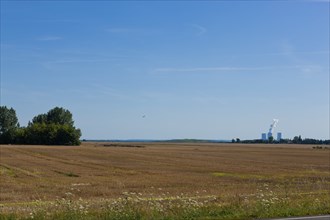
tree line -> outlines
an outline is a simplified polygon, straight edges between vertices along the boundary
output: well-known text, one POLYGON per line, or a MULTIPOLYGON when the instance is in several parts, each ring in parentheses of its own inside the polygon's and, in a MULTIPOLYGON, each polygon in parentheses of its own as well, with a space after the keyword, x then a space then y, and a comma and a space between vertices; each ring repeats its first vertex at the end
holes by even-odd
POLYGON ((80 145, 81 130, 74 127, 74 123, 71 112, 63 108, 57 107, 50 110, 44 114, 40 114, 36 116, 30 121, 26 127, 21 127, 19 123, 16 115, 16 111, 12 108, 8 108, 5 106, 0 106, 0 144, 16 144, 51 145, 80 145))
POLYGON ((249 144, 258 143, 262 143, 267 144, 265 143, 278 144, 303 144, 322 145, 330 145, 330 140, 322 140, 310 138, 301 139, 303 138, 299 135, 300 136, 296 136, 292 139, 287 139, 275 140, 273 139, 275 138, 271 137, 267 140, 258 139, 250 140, 244 140, 240 141, 237 137, 237 141, 236 142, 234 138, 232 141, 232 143, 245 143, 249 144))

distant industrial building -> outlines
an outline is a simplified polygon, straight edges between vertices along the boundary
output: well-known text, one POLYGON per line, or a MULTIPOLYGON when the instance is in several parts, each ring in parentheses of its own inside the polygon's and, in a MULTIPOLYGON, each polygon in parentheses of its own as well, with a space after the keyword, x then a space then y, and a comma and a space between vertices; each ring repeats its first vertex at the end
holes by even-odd
MULTIPOLYGON (((270 126, 268 133, 263 133, 261 134, 261 138, 264 142, 265 141, 269 140, 270 137, 274 137, 273 134, 274 129, 276 126, 279 120, 277 119, 273 119, 273 123, 270 126)), ((282 139, 282 134, 283 133, 279 132, 278 131, 276 140, 279 141, 282 139)))
POLYGON ((270 137, 274 137, 273 136, 272 132, 268 132, 267 135, 268 140, 270 137))

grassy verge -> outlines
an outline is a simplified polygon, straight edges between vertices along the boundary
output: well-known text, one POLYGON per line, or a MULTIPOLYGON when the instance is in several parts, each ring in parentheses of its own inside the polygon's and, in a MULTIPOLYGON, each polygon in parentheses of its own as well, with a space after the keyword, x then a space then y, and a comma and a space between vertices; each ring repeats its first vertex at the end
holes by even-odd
POLYGON ((38 201, 31 205, 19 206, 15 208, 4 206, 0 207, 1 212, 0 217, 1 220, 17 219, 51 219, 68 220, 83 219, 87 220, 98 219, 131 220, 142 219, 157 219, 161 220, 172 219, 176 220, 187 219, 250 219, 297 216, 325 214, 330 214, 330 200, 328 193, 310 194, 296 194, 292 195, 284 194, 282 195, 269 191, 265 193, 261 190, 254 195, 238 196, 226 198, 219 196, 211 196, 189 197, 185 196, 169 197, 144 197, 143 195, 134 193, 126 193, 122 197, 115 200, 102 200, 96 201, 72 200, 68 198, 46 203, 38 201))

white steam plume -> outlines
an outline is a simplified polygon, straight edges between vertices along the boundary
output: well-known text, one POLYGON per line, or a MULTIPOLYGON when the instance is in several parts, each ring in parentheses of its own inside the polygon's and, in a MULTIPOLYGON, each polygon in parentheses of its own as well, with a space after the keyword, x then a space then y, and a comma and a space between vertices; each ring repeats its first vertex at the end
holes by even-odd
POLYGON ((277 124, 279 120, 280 119, 273 119, 273 123, 271 124, 269 129, 269 133, 273 133, 273 131, 277 124))

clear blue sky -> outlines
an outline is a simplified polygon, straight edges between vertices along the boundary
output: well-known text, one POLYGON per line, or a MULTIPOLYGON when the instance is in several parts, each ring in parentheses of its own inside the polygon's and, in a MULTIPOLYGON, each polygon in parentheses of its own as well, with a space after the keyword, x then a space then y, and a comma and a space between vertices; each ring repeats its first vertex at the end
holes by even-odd
POLYGON ((300 0, 294 1, 234 1, 191 1, 124 2, 92 1, 47 1, 15 2, 1 1, 1 104, 14 108, 22 125, 26 125, 35 115, 46 112, 56 106, 67 108, 73 113, 76 126, 82 129, 83 139, 158 139, 181 138, 225 139, 238 138, 245 139, 260 138, 261 133, 267 131, 273 118, 278 118, 279 122, 275 131, 282 131, 284 139, 296 136, 329 139, 329 0, 300 0))

